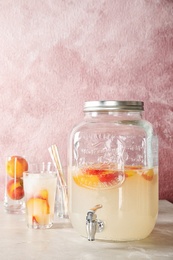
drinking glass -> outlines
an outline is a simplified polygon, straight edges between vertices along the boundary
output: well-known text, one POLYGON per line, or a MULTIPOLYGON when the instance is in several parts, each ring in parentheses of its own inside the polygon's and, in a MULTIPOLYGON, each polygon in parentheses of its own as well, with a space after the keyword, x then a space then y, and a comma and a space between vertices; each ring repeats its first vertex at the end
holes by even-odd
POLYGON ((17 155, 13 156, 10 156, 6 158, 5 167, 5 183, 4 202, 4 206, 5 210, 7 213, 16 214, 20 214, 25 212, 24 194, 23 183, 23 172, 28 170, 28 163, 25 158, 17 155))
POLYGON ((65 219, 69 218, 68 211, 68 190, 67 185, 63 185, 57 184, 57 189, 56 198, 55 209, 56 215, 60 218, 65 218, 65 219))
POLYGON ((40 171, 36 169, 32 171, 30 171, 24 172, 23 177, 25 197, 26 213, 27 225, 29 228, 40 229, 50 228, 53 224, 54 218, 54 214, 55 202, 57 182, 57 176, 56 172, 50 171, 40 171))

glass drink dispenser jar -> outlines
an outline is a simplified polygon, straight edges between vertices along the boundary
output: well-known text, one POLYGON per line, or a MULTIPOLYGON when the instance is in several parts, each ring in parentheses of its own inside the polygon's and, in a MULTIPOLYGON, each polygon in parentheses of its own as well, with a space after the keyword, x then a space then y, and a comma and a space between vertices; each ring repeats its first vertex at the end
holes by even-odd
POLYGON ((139 101, 87 101, 84 107, 84 120, 73 129, 70 137, 69 152, 68 184, 69 188, 69 212, 70 220, 73 226, 81 235, 87 237, 89 241, 96 239, 114 241, 126 241, 143 239, 149 235, 153 229, 157 218, 158 210, 158 151, 157 138, 154 133, 152 125, 148 121, 144 120, 142 115, 144 104, 139 101))

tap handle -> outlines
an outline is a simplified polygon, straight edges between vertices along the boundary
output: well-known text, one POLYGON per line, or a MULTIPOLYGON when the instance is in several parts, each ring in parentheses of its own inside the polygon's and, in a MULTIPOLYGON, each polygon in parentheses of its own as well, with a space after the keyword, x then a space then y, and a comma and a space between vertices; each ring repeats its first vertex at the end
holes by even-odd
POLYGON ((100 232, 102 231, 100 227, 100 223, 102 223, 102 230, 103 228, 103 222, 99 220, 98 222, 97 217, 96 213, 95 215, 96 210, 102 208, 102 206, 103 205, 99 204, 89 210, 87 213, 86 220, 86 229, 88 237, 89 242, 90 241, 94 241, 95 239, 95 234, 98 230, 100 232))
POLYGON ((93 208, 89 209, 95 212, 97 209, 103 208, 102 207, 102 205, 100 204, 95 205, 93 208))

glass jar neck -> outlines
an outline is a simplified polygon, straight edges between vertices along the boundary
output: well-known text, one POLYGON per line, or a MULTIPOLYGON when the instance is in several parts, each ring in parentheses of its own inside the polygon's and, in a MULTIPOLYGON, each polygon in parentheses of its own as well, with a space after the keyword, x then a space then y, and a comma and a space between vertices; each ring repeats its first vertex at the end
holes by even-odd
POLYGON ((99 112, 93 111, 91 112, 85 112, 85 120, 102 120, 106 118, 109 120, 141 120, 143 117, 143 111, 109 111, 99 112))

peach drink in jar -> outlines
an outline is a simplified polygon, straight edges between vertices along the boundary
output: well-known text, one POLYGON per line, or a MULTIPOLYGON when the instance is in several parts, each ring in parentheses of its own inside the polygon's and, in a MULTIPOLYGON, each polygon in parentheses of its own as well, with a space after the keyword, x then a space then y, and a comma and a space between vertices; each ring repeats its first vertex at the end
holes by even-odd
POLYGON ((109 168, 109 165, 104 165, 103 164, 90 167, 73 168, 69 171, 71 175, 71 194, 73 194, 71 205, 72 209, 70 210, 71 214, 70 216, 74 227, 78 230, 78 232, 84 236, 86 236, 86 228, 83 220, 81 216, 85 217, 87 210, 94 205, 100 204, 104 207, 97 212, 99 219, 103 220, 105 225, 103 232, 97 234, 97 239, 120 241, 132 240, 136 240, 147 237, 153 229, 155 224, 158 210, 158 176, 157 169, 155 168, 148 169, 140 166, 125 166, 123 171, 118 170, 116 166, 109 168))
POLYGON ((70 135, 69 150, 69 166, 68 171, 69 185, 69 214, 73 227, 83 236, 87 237, 86 226, 86 216, 88 211, 97 205, 103 206, 98 209, 96 215, 105 224, 102 232, 95 234, 96 239, 111 241, 126 241, 143 239, 151 233, 155 225, 158 212, 158 152, 157 137, 155 134, 151 123, 143 119, 144 104, 140 101, 89 101, 85 102, 84 111, 85 115, 83 121, 74 127, 70 135))

